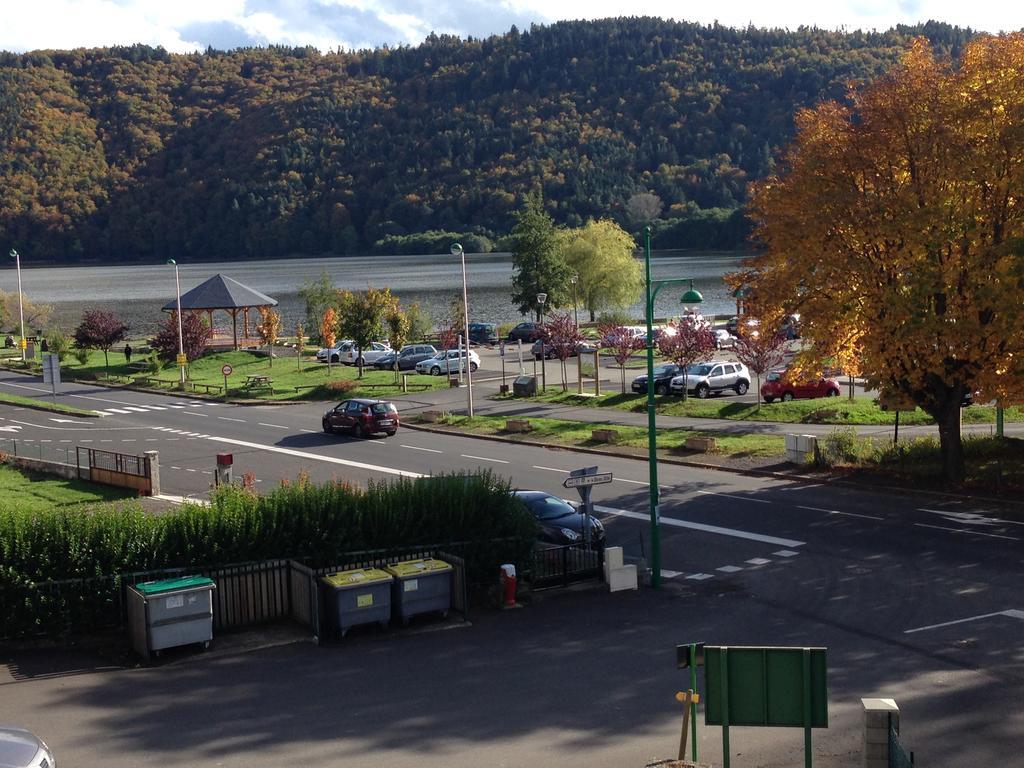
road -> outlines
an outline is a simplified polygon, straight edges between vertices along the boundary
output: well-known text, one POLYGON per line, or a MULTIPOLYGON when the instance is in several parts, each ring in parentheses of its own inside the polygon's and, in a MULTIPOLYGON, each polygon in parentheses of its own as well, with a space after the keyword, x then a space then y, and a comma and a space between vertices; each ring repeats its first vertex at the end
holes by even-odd
MULTIPOLYGON (((511 766, 584 764, 616 768, 671 754, 679 731, 672 695, 684 682, 672 661, 675 643, 822 645, 828 646, 832 727, 815 735, 815 765, 859 766, 859 697, 892 695, 903 708, 903 731, 922 764, 1021 765, 1024 683, 1023 525, 1005 518, 1005 510, 938 495, 906 495, 665 465, 661 466, 664 589, 631 594, 555 593, 513 613, 477 612, 470 628, 423 634, 366 634, 340 648, 290 647, 150 669, 97 671, 89 658, 11 657, 6 683, 0 676, 0 721, 21 721, 45 734, 65 763, 79 766, 278 765, 511 766)), ((165 489, 181 495, 206 493, 217 452, 234 453, 236 473, 251 472, 265 489, 304 470, 317 480, 336 477, 362 483, 378 478, 488 468, 521 486, 561 493, 567 471, 596 462, 616 480, 593 491, 611 543, 638 557, 650 546, 645 462, 403 430, 394 438, 359 441, 320 433, 322 405, 234 406, 151 394, 68 385, 58 399, 107 413, 90 421, 2 405, 0 425, 24 450, 57 451, 79 445, 122 451, 159 450, 165 489)), ((798 765, 801 739, 792 731, 736 729, 731 742, 740 765, 798 765)), ((717 729, 702 729, 706 758, 721 763, 717 729)), ((2 373, 0 384, 7 392, 42 384, 2 373)), ((414 397, 397 403, 404 409, 424 405, 414 397)))

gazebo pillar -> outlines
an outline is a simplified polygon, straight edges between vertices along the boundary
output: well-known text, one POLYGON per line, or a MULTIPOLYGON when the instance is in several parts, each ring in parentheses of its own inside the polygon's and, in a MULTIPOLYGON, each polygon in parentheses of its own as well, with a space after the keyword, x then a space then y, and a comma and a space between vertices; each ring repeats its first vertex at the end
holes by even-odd
POLYGON ((233 347, 236 352, 239 348, 237 329, 237 308, 232 308, 230 311, 232 319, 233 347))
POLYGON ((248 315, 249 307, 243 307, 244 333, 244 337, 247 341, 249 337, 249 317, 248 315))

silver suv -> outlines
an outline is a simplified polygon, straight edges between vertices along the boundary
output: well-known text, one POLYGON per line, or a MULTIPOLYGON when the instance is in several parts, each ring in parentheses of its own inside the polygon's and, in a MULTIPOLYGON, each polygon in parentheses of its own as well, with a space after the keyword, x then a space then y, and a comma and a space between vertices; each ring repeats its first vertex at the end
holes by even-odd
POLYGON ((746 394, 750 385, 750 375, 745 365, 736 362, 712 361, 712 362, 689 365, 685 374, 674 377, 670 382, 671 393, 682 395, 685 386, 687 393, 691 392, 699 398, 706 398, 712 393, 719 393, 729 389, 740 395, 746 394))

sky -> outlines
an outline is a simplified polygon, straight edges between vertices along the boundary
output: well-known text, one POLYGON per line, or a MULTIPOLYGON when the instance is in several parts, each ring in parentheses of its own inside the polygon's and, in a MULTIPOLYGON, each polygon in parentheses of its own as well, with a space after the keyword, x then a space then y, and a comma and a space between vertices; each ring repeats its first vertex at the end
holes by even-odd
POLYGON ((15 52, 142 43, 180 53, 202 50, 271 45, 310 46, 326 51, 418 44, 430 33, 480 37, 507 32, 513 24, 521 29, 568 19, 589 19, 622 16, 654 16, 698 23, 795 29, 802 26, 836 29, 886 30, 897 24, 914 24, 932 19, 991 33, 1024 29, 1024 4, 999 0, 734 0, 725 3, 661 0, 0 0, 0 49, 15 52))

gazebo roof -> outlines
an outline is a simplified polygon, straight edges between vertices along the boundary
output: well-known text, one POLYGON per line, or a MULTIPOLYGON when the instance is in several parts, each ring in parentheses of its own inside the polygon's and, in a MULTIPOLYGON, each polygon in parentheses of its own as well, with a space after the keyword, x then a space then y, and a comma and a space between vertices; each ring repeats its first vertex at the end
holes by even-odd
MULTIPOLYGON (((229 277, 219 273, 180 296, 181 310, 241 309, 247 307, 276 306, 278 301, 260 292, 250 288, 229 277)), ((162 307, 163 311, 175 311, 177 307, 177 299, 173 299, 162 307)))

